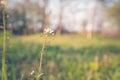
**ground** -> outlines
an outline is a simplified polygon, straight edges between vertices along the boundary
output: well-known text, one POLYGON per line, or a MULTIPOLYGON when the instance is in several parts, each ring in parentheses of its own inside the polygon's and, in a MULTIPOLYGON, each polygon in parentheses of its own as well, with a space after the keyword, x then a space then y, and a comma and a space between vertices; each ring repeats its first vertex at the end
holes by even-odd
MULTIPOLYGON (((104 37, 99 35, 95 35, 94 34, 93 39, 89 40, 88 41, 84 35, 75 35, 71 34, 73 35, 60 35, 50 36, 47 41, 47 45, 46 45, 43 58, 42 71, 44 74, 43 79, 46 80, 119 80, 120 78, 120 57, 120 38, 116 37, 104 37)), ((29 73, 33 70, 37 71, 38 70, 39 60, 39 54, 41 50, 43 41, 43 37, 41 34, 29 35, 18 36, 7 34, 7 43, 6 41, 7 46, 6 49, 7 49, 6 53, 7 73, 9 80, 15 80, 20 79, 23 74, 23 80, 32 80, 32 75, 29 73)), ((0 54, 2 54, 2 34, 0 34, 0 54)), ((0 57, 1 60, 2 56, 1 56, 0 57)), ((0 72, 0 76, 1 78, 1 74, 0 72)))

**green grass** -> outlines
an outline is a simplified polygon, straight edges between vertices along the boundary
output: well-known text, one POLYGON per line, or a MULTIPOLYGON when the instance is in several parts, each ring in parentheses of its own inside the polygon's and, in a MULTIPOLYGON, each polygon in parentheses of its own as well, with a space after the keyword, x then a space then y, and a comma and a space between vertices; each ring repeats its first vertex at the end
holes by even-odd
MULTIPOLYGON (((119 46, 120 44, 120 40, 119 42, 120 38, 113 38, 115 37, 111 38, 107 37, 107 38, 101 36, 97 36, 93 37, 93 39, 91 40, 87 40, 85 36, 77 35, 60 35, 62 36, 58 36, 50 37, 48 43, 54 45, 62 46, 63 48, 63 46, 66 47, 71 47, 78 48, 88 46, 92 46, 90 45, 97 46, 108 45, 110 44, 113 45, 111 44, 119 46)), ((37 35, 25 36, 19 37, 15 37, 19 40, 22 40, 24 42, 31 42, 38 43, 42 43, 42 41, 43 41, 41 36, 39 34, 37 35)))
MULTIPOLYGON (((44 80, 119 80, 120 78, 120 52, 120 38, 116 37, 104 37, 99 35, 93 36, 95 37, 91 40, 87 40, 85 36, 79 35, 60 35, 62 36, 57 36, 49 37, 46 48, 45 49, 45 53, 43 56, 43 62, 42 66, 43 66, 42 72, 44 72, 44 80), (99 60, 97 62, 94 60, 95 56, 98 56, 99 60), (102 57, 104 56, 107 55, 107 60, 102 57), (95 66, 97 65, 98 67, 95 66)), ((10 38, 7 43, 7 53, 6 51, 7 57, 7 70, 8 80, 15 80, 20 79, 23 74, 23 80, 32 80, 33 75, 29 75, 32 70, 37 70, 39 66, 39 53, 42 47, 43 39, 43 38, 40 34, 25 36, 15 36, 7 34, 11 37, 10 38)), ((1 54, 2 45, 1 39, 2 41, 2 34, 0 34, 0 56, 1 54)), ((1 55, 0 57, 0 62, 1 60, 1 55)), ((1 65, 0 67, 0 71, 1 71, 1 65)), ((1 73, 0 72, 0 77, 1 77, 1 73)))

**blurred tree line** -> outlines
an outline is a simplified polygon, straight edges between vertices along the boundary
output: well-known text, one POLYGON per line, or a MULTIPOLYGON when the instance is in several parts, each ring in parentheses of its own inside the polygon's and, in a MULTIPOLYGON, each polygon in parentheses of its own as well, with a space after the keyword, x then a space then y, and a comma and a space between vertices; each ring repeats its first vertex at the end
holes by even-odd
POLYGON ((9 20, 8 18, 9 25, 8 23, 8 28, 11 29, 14 34, 28 34, 40 31, 40 29, 36 27, 38 25, 35 25, 43 22, 43 8, 40 7, 37 2, 35 3, 33 3, 29 0, 25 0, 25 2, 23 3, 17 3, 17 5, 12 9, 8 9, 7 11, 9 15, 9 20), (34 28, 35 26, 36 28, 36 29, 34 28))
MULTIPOLYGON (((7 8, 6 10, 7 18, 6 16, 7 20, 7 29, 13 30, 11 31, 15 34, 27 34, 39 32, 43 32, 44 28, 48 27, 50 23, 50 19, 49 18, 51 13, 48 9, 50 1, 51 0, 40 0, 43 2, 43 6, 39 5, 39 0, 38 0, 34 2, 33 2, 30 0, 24 0, 24 3, 17 3, 14 8, 7 8)), ((119 15, 120 17, 120 5, 119 7, 120 2, 119 0, 114 2, 112 6, 107 9, 107 14, 110 19, 113 23, 114 24, 119 27, 120 26, 119 21, 120 23, 119 15)), ((55 32, 58 34, 61 34, 63 30, 63 26, 62 22, 63 16, 63 8, 68 5, 65 4, 65 5, 62 4, 66 1, 62 0, 59 0, 60 6, 60 10, 58 22, 55 32)), ((100 2, 101 10, 104 10, 100 12, 104 12, 106 8, 106 3, 110 2, 107 0, 98 0, 99 4, 100 2)), ((96 13, 95 12, 96 9, 92 9, 91 12, 91 14, 89 20, 92 22, 96 13)), ((91 23, 91 31, 90 29, 87 33, 87 37, 92 37, 93 30, 92 30, 93 28, 91 23)), ((98 21, 99 25, 98 23, 99 28, 101 28, 101 30, 103 25, 104 19, 102 19, 98 21)), ((2 8, 0 4, 0 25, 2 25, 2 8)), ((84 29, 88 23, 89 22, 83 21, 82 25, 84 29)), ((111 0, 109 1, 113 1, 115 0, 111 0)), ((120 28, 119 29, 120 31, 120 28)))
POLYGON ((113 4, 114 5, 110 7, 107 12, 108 16, 111 20, 113 26, 117 26, 118 28, 119 34, 120 32, 120 1, 118 0, 117 2, 113 4))
MULTIPOLYGON (((48 0, 44 0, 44 6, 42 7, 39 6, 38 2, 36 2, 34 3, 29 0, 25 0, 25 2, 23 3, 17 3, 14 8, 6 8, 6 12, 7 16, 6 14, 7 19, 6 17, 7 23, 7 29, 9 29, 15 34, 28 34, 37 32, 42 31, 43 31, 46 26, 48 26, 48 21, 47 19, 48 17, 45 11, 46 11, 46 7, 48 2, 48 0), (34 28, 35 27, 37 28, 34 28)), ((2 6, 0 3, 0 24, 2 27, 2 21, 3 23, 2 16, 3 18, 2 13, 2 6)))
POLYGON ((2 5, 0 3, 0 25, 3 25, 2 21, 3 23, 2 14, 2 5))

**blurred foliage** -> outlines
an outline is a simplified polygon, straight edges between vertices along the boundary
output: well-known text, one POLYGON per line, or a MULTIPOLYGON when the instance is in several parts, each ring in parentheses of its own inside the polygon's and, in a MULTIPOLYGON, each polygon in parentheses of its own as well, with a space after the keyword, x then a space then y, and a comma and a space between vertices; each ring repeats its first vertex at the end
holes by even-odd
MULTIPOLYGON (((0 4, 0 30, 4 29, 2 28, 3 24, 3 11, 4 7, 3 4, 0 4)), ((9 18, 7 17, 8 13, 6 11, 5 13, 4 16, 5 14, 6 24, 8 22, 7 19, 9 18)))
POLYGON ((11 30, 13 30, 11 31, 15 34, 28 34, 38 32, 40 31, 40 27, 41 27, 43 26, 39 24, 42 24, 43 20, 43 11, 42 7, 39 6, 39 3, 35 2, 37 3, 34 3, 29 0, 25 0, 25 2, 23 3, 16 3, 14 7, 12 8, 6 8, 6 11, 8 15, 7 14, 8 18, 7 21, 8 21, 7 28, 11 30))
POLYGON ((14 34, 23 34, 25 29, 26 29, 26 24, 25 13, 23 12, 20 13, 18 10, 11 10, 13 11, 8 11, 8 14, 9 18, 7 19, 8 23, 7 27, 9 28, 7 29, 11 29, 14 34))
POLYGON ((108 17, 112 19, 113 23, 119 27, 120 27, 120 1, 118 0, 117 2, 113 4, 114 5, 110 7, 107 12, 108 16, 108 17))

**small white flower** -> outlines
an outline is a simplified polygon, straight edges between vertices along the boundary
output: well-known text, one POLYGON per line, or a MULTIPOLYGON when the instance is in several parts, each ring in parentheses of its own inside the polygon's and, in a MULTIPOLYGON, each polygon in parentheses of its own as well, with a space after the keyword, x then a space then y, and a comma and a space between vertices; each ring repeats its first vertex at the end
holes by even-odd
POLYGON ((33 75, 35 71, 34 70, 29 74, 33 75))
POLYGON ((44 33, 50 34, 53 33, 53 30, 49 28, 45 28, 47 29, 44 29, 44 33))

